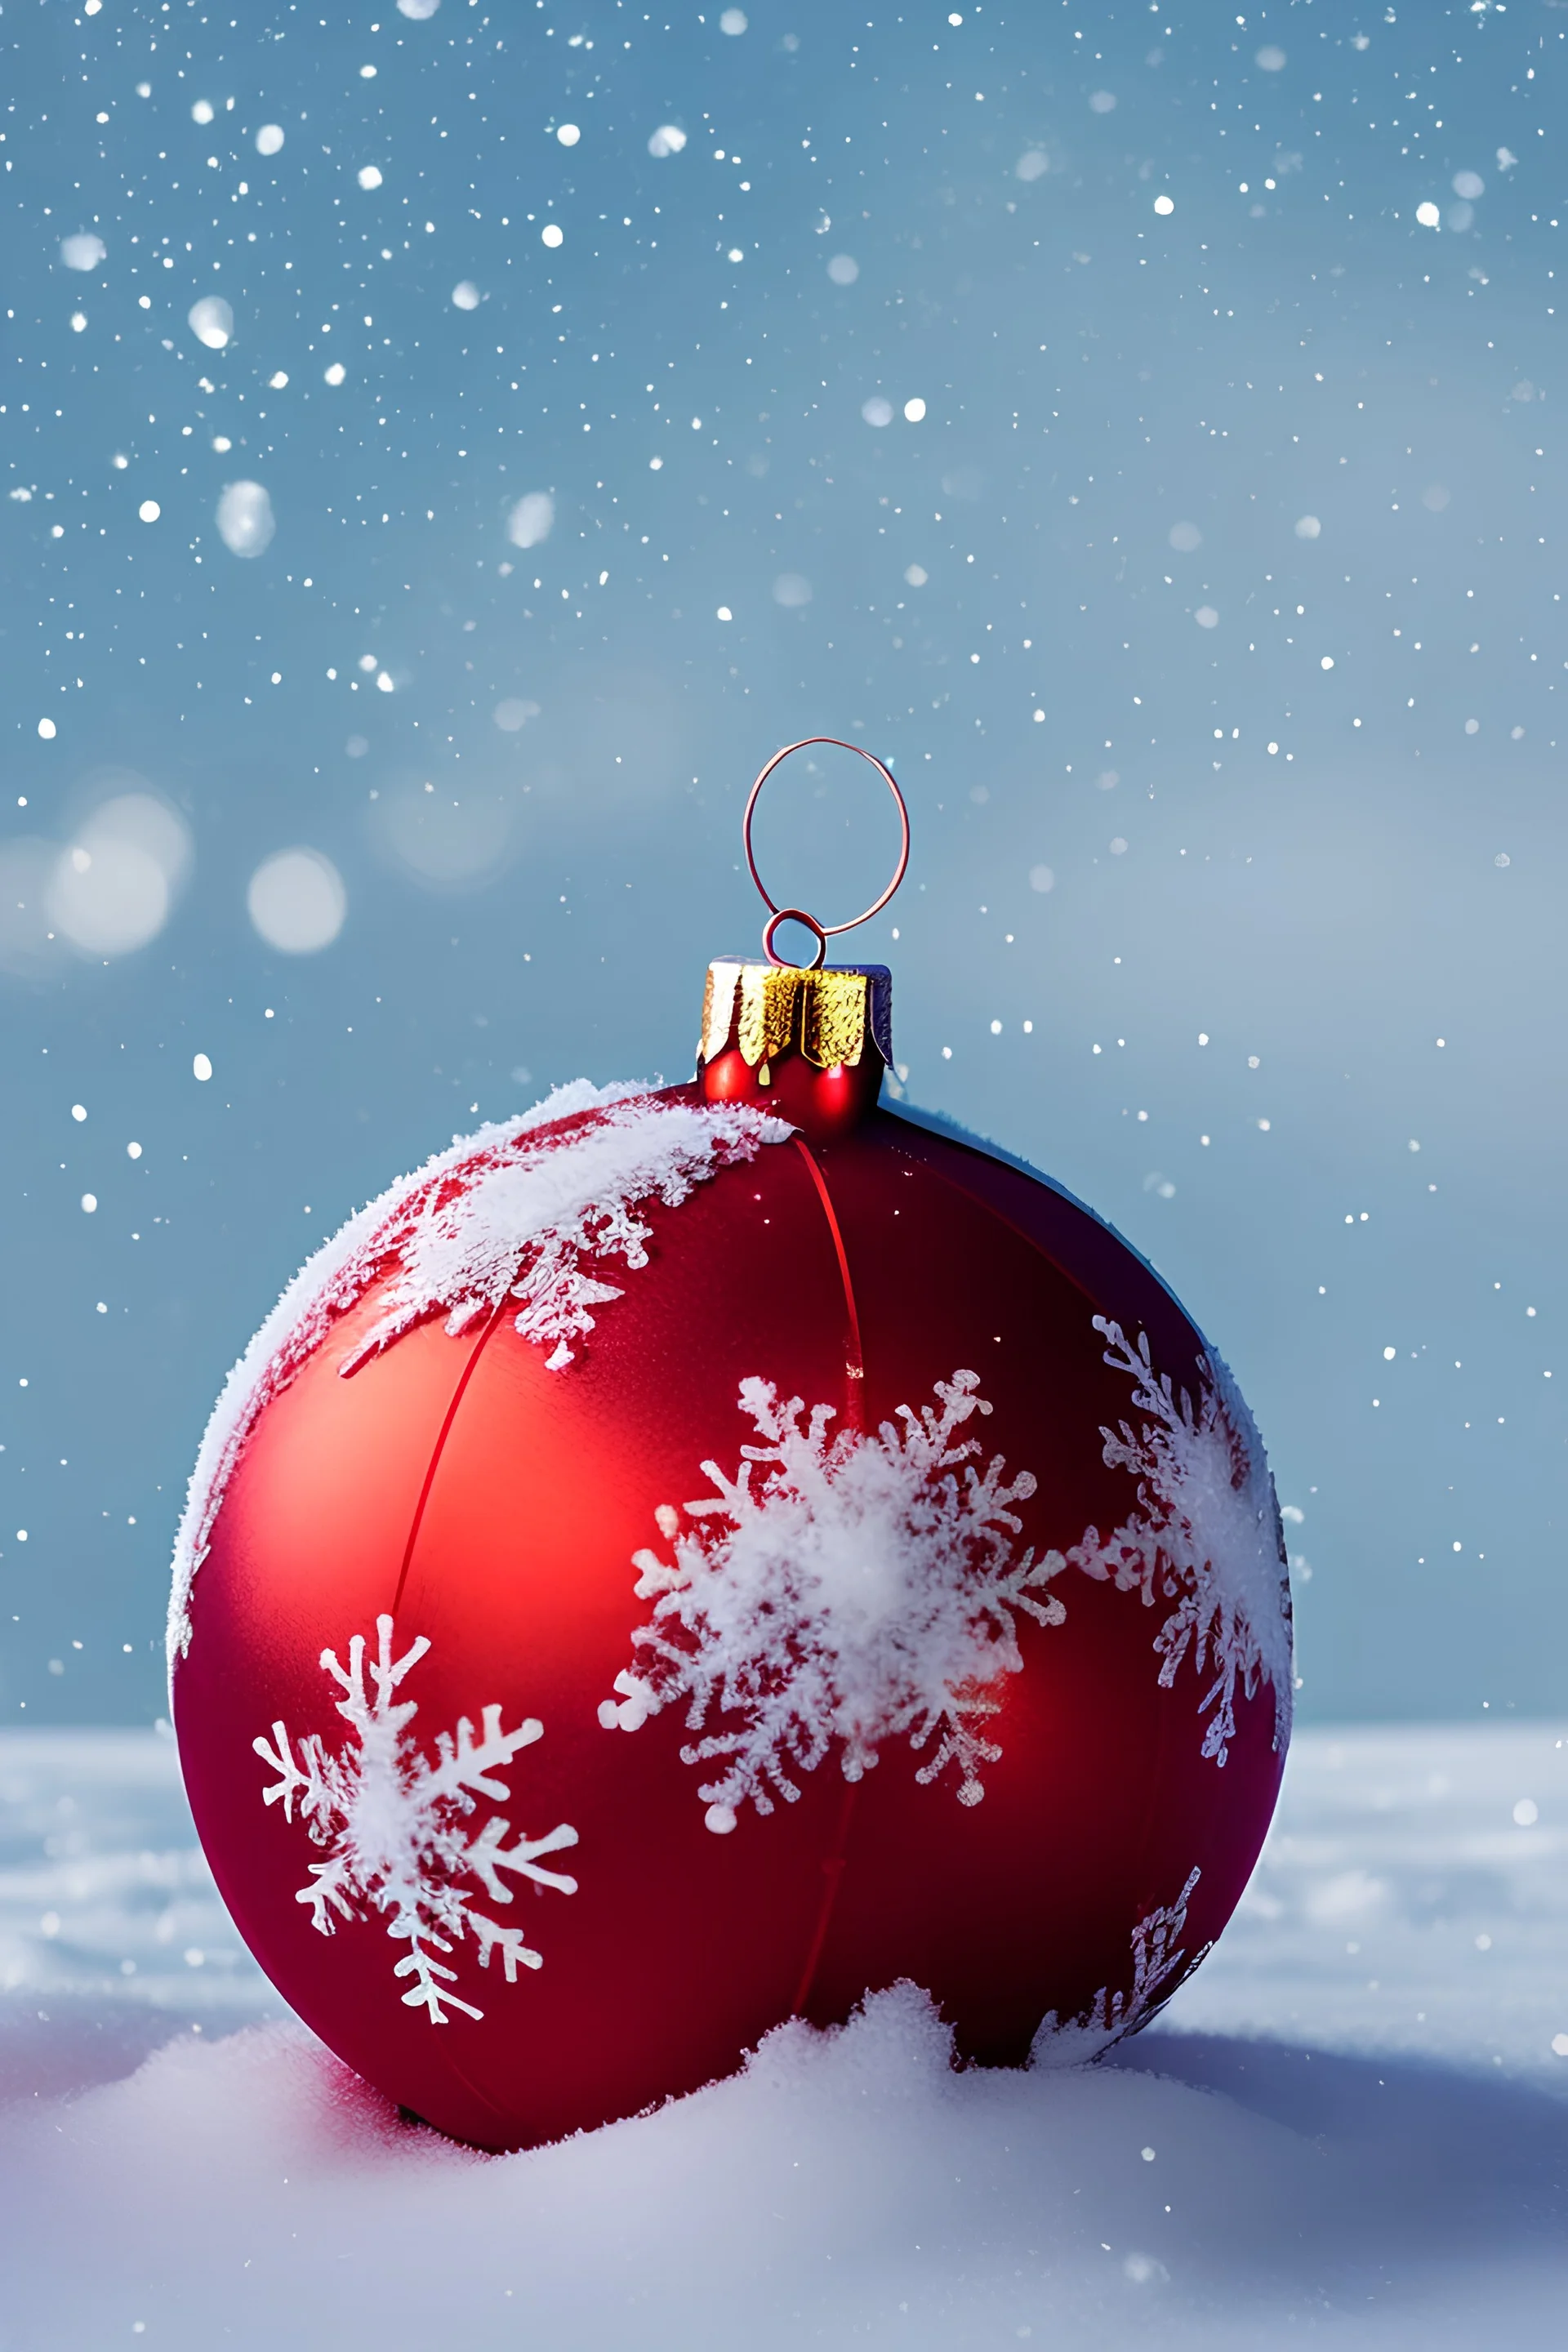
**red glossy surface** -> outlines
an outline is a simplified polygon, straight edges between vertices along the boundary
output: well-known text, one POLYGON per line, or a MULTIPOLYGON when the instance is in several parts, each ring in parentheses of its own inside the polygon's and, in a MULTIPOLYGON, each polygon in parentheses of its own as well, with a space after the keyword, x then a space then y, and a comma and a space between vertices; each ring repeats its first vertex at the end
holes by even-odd
POLYGON ((714 1055, 700 1071, 697 1083, 705 1099, 713 1102, 742 1103, 767 1111, 798 1128, 814 1143, 843 1140, 876 1108, 885 1066, 879 1055, 868 1040, 858 1064, 819 1069, 793 1047, 753 1068, 734 1045, 714 1055), (768 1084, 761 1082, 763 1068, 768 1071, 768 1084))
POLYGON ((1005 1680, 984 1803, 964 1809, 897 1743, 853 1791, 829 1757, 793 1804, 710 1834, 674 1707, 628 1736, 597 1720, 649 1605, 634 1596, 633 1552, 657 1540, 655 1507, 704 1493, 703 1458, 733 1467, 753 1431, 736 1407, 745 1376, 877 1424, 965 1367, 994 1406, 983 1442, 1039 1481, 1021 1513, 1028 1543, 1063 1549, 1126 1514, 1130 1480, 1103 1464, 1100 1427, 1128 1412, 1128 1382, 1105 1366, 1094 1313, 1149 1333, 1156 1363, 1190 1386, 1202 1342, 1150 1269, 1086 1212, 1026 1173, 879 1112, 841 1141, 814 1147, 852 1282, 865 1377, 858 1380, 838 1246, 803 1144, 771 1146, 651 1218, 653 1247, 563 1373, 501 1319, 457 1339, 429 1322, 343 1380, 336 1368, 379 1305, 374 1292, 342 1319, 257 1426, 230 1485, 193 1593, 194 1642, 174 1679, 180 1749, 203 1843, 242 1934, 276 1985, 328 2044, 393 2096, 448 2132, 489 2147, 529 2144, 623 2115, 721 2075, 797 2005, 820 2022, 843 2018, 867 1990, 909 1976, 930 1989, 972 2057, 1017 2062, 1047 2009, 1067 2017, 1130 1983, 1132 1928, 1202 1868, 1181 1942, 1191 1961, 1222 1928, 1250 1872, 1278 1792, 1271 1691, 1242 1704, 1227 1766, 1202 1759, 1201 1683, 1189 1658, 1167 1691, 1156 1684, 1155 1614, 1074 1572, 1058 1580, 1067 1622, 1019 1628, 1025 1671, 1005 1680), (513 1830, 577 1827, 574 1896, 522 1885, 514 1907, 544 1964, 510 1987, 460 1947, 461 1990, 486 2013, 437 2027, 402 2002, 384 1921, 318 1935, 296 1895, 319 1852, 260 1795, 268 1775, 251 1743, 278 1719, 337 1744, 342 1728, 319 1658, 392 1609, 400 1649, 421 1633, 434 1645, 407 1685, 423 1742, 499 1700, 508 1725, 537 1716, 544 1735, 507 1768, 513 1830))

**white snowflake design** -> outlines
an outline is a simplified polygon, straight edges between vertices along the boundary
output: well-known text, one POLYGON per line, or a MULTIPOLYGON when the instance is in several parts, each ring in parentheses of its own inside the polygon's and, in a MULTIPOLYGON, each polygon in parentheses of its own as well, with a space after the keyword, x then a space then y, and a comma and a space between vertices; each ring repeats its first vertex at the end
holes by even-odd
MULTIPOLYGON (((1140 2028, 1168 1999, 1186 1956, 1176 1941, 1184 1931, 1188 1904, 1202 1874, 1194 1866, 1174 1903, 1155 1909, 1140 1920, 1131 1934, 1132 1981, 1129 1989, 1110 1994, 1101 1987, 1086 2011, 1062 2022, 1054 2011, 1048 2011, 1037 2032, 1030 2057, 1031 2065, 1054 2067, 1087 2063, 1140 2028)), ((1194 1967, 1201 1963, 1210 1947, 1206 1945, 1194 1956, 1194 1967)))
POLYGON ((1023 1667, 1015 1622, 1020 1612, 1045 1627, 1062 1622, 1064 1605, 1044 1588, 1067 1565, 1061 1554, 1016 1550, 1021 1523, 1013 1507, 1036 1491, 1030 1472, 1007 1479, 1000 1454, 982 1465, 978 1442, 957 1434, 973 1416, 991 1413, 974 1372, 959 1370, 918 1412, 906 1405, 874 1437, 847 1427, 829 1436, 834 1408, 780 1402, 774 1386, 756 1377, 742 1382, 739 1401, 763 1443, 744 1445, 734 1478, 710 1460, 701 1465, 717 1491, 685 1506, 689 1524, 668 1504, 655 1515, 673 1559, 645 1549, 635 1555, 637 1597, 655 1600, 650 1622, 632 1635, 637 1660, 598 1711, 605 1727, 632 1731, 668 1705, 686 1702, 688 1728, 700 1736, 682 1749, 683 1761, 720 1768, 700 1790, 710 1830, 730 1832, 747 1801, 767 1816, 838 1743, 843 1777, 853 1783, 877 1764, 880 1743, 906 1736, 912 1751, 931 1751, 915 1777, 932 1783, 952 1765, 959 1802, 973 1806, 984 1795, 980 1771, 1003 1752, 981 1729, 1000 1709, 996 1684, 1023 1667))
POLYGON ((1136 1433, 1128 1423, 1101 1430, 1106 1464, 1127 1469, 1138 1481, 1135 1508, 1103 1541, 1093 1527, 1067 1556, 1074 1566, 1123 1591, 1140 1591, 1145 1607, 1173 1601, 1154 1639, 1161 1685, 1170 1687, 1190 1649, 1198 1675, 1214 1675, 1199 1698, 1199 1714, 1208 1716, 1201 1753, 1223 1767, 1236 1732, 1236 1703, 1268 1681, 1275 1696, 1274 1749, 1289 1742, 1293 1695, 1290 1598, 1278 1503, 1257 1428, 1224 1363, 1208 1355, 1196 1402, 1153 1370, 1146 1334, 1134 1349, 1117 1323, 1096 1316, 1093 1326, 1108 1342, 1105 1361, 1134 1380, 1133 1404, 1146 1417, 1136 1433))
POLYGON ((394 1618, 383 1613, 376 1620, 378 1651, 367 1665, 365 1636, 353 1636, 346 1670, 332 1649, 323 1650, 320 1664, 344 1694, 335 1703, 353 1736, 334 1754, 317 1733, 300 1738, 296 1750, 281 1720, 252 1745, 279 1778, 262 1793, 292 1822, 295 1807, 313 1843, 328 1850, 295 1898, 310 1906, 314 1927, 331 1936, 337 1921, 385 1915, 389 1937, 409 1946, 393 1974, 412 1980, 401 1999, 440 2026, 452 2010, 478 2021, 484 2012, 451 1990, 458 1972, 439 1958, 471 1935, 481 1968, 499 1956, 507 1983, 542 1963, 519 1927, 500 1924, 472 1906, 479 1888, 499 1907, 514 1899, 501 1871, 571 1895, 577 1881, 543 1866, 542 1857, 577 1844, 577 1831, 563 1822, 539 1839, 512 1835, 510 1822, 494 1812, 470 1835, 478 1798, 509 1801, 510 1788, 495 1775, 542 1736, 542 1725, 531 1717, 506 1732, 500 1704, 484 1706, 478 1738, 468 1717, 437 1737, 434 1763, 405 1736, 418 1703, 395 1695, 432 1645, 422 1636, 394 1659, 394 1618))

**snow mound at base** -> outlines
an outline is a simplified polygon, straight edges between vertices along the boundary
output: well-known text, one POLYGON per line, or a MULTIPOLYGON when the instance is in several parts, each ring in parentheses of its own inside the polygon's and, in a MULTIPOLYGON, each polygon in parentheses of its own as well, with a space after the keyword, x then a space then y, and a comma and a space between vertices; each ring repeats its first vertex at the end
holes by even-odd
POLYGON ((1205 2037, 1154 2033, 1100 2068, 1048 2073, 953 2072, 947 2034, 924 1996, 907 1985, 877 1996, 837 2033, 792 2024, 767 2038, 743 2075, 632 2122, 517 2158, 481 2158, 406 2121, 293 2024, 255 2026, 219 2042, 184 2035, 117 2084, 0 2111, 0 2244, 7 2352, 136 2340, 170 2347, 363 2347, 384 2342, 584 2347, 636 2343, 640 2352, 873 2344, 955 2352, 980 2346, 1253 2347, 1287 2326, 1350 2347, 1551 2343, 1568 2281, 1563 2230, 1568 2105, 1531 2087, 1440 2069, 1205 2037))

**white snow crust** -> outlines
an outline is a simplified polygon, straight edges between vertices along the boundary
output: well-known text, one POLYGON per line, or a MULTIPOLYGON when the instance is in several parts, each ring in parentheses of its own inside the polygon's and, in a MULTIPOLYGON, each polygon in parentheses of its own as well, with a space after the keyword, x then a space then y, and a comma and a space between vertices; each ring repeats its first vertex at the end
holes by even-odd
POLYGON ((748 1801, 764 1816, 837 1747, 845 1780, 854 1782, 877 1763, 882 1743, 903 1738, 916 1753, 933 1748, 915 1778, 929 1784, 952 1766, 960 1803, 982 1800, 981 1769, 1003 1752, 980 1728, 999 1708, 993 1686, 1022 1667, 1015 1624, 1020 1611, 1045 1626, 1062 1622, 1063 1605, 1044 1590, 1066 1560, 1017 1549, 1021 1522, 1010 1506, 1033 1495, 1037 1481, 1026 1470, 1008 1478, 1000 1454, 982 1463, 980 1444, 959 1433, 973 1418, 992 1412, 973 1371, 960 1370, 935 1388, 936 1406, 904 1407, 873 1436, 847 1426, 830 1436, 834 1407, 781 1401, 773 1385, 757 1377, 742 1382, 739 1402, 763 1443, 745 1445, 734 1477, 710 1459, 701 1465, 717 1491, 677 1509, 667 1504, 656 1514, 673 1559, 645 1549, 635 1555, 637 1597, 655 1600, 651 1621, 633 1634, 638 1662, 616 1678, 621 1698, 600 1706, 601 1722, 630 1732, 668 1705, 686 1703, 688 1727, 701 1735, 681 1751, 687 1763, 720 1767, 700 1790, 710 1830, 727 1832, 748 1801))
POLYGON ((1280 1817, 1237 1919, 1157 2022, 1096 2065, 953 2073, 942 2026, 911 1989, 881 1995, 837 2035, 793 2025, 767 2040, 743 2075, 638 2119, 521 2157, 484 2159, 405 2123, 291 2021, 237 1945, 196 1852, 172 1743, 141 1732, 0 1734, 0 2342, 11 2352, 143 2342, 176 2352, 348 2352, 384 2342, 647 2352, 977 2351, 1025 2345, 1063 2352, 1239 2352, 1300 2341, 1333 2352, 1556 2352, 1568 2300, 1568 1789, 1563 1726, 1303 1729, 1291 1746, 1280 1817))
POLYGON ((563 1822, 539 1839, 512 1835, 509 1820, 492 1811, 470 1836, 478 1799, 508 1801, 510 1790, 497 1775, 543 1735, 541 1721, 531 1717, 506 1732, 500 1705, 484 1706, 479 1738, 468 1717, 438 1735, 434 1763, 408 1732, 418 1704, 395 1694, 432 1645, 421 1635, 395 1659, 394 1620, 384 1613, 377 1618, 377 1651, 367 1663, 365 1636, 353 1635, 346 1669, 331 1649, 323 1651, 321 1664, 343 1694, 335 1703, 352 1735, 335 1752, 315 1733, 292 1747, 283 1721, 252 1742, 255 1751, 279 1776, 261 1795, 300 1822, 328 1859, 310 1865, 308 1883, 297 1892, 321 1934, 332 1935, 336 1919, 385 1915, 388 1937, 409 1947, 393 1974, 412 1979, 402 1999, 441 2026, 453 2010, 478 2021, 484 2012, 452 1990, 458 1972, 440 1958, 468 1936, 476 1943, 481 1968, 499 1956, 507 1983, 542 1963, 520 1929, 475 1908, 474 1887, 482 1889, 492 1907, 512 1902, 502 1871, 571 1895, 577 1881, 544 1866, 541 1857, 577 1844, 577 1831, 563 1822))
POLYGON ((455 1142, 359 1212, 296 1276, 228 1377, 201 1443, 176 1542, 168 1628, 170 1665, 189 1648, 191 1584, 204 1557, 228 1479, 260 1412, 288 1385, 335 1318, 353 1305, 375 1276, 395 1269, 385 1314, 342 1370, 346 1373, 426 1317, 442 1309, 454 1334, 515 1297, 519 1332, 551 1349, 551 1368, 563 1370, 595 1321, 595 1309, 622 1295, 605 1276, 610 1264, 633 1271, 646 1264, 649 1230, 637 1210, 655 1199, 674 1206, 718 1171, 790 1136, 788 1125, 745 1107, 668 1102, 633 1084, 597 1087, 582 1079, 559 1087, 530 1111, 455 1142), (593 1113, 563 1139, 538 1131, 593 1113))
POLYGON ((1107 1341, 1105 1361, 1134 1381, 1132 1403, 1145 1417, 1136 1430, 1127 1422, 1101 1431, 1106 1464, 1127 1469, 1138 1482, 1135 1508, 1105 1539, 1092 1527, 1067 1558, 1089 1576, 1140 1593, 1146 1608, 1172 1602, 1154 1639, 1161 1685, 1170 1686, 1190 1649, 1198 1675, 1213 1675, 1198 1704, 1207 1717, 1201 1752, 1223 1767, 1236 1732, 1235 1703, 1267 1681, 1275 1694, 1275 1749, 1289 1740, 1294 1698, 1290 1601, 1278 1506, 1259 1433, 1227 1368, 1209 1354, 1196 1402, 1153 1369, 1145 1334, 1134 1349, 1115 1322, 1096 1317, 1093 1323, 1107 1341))

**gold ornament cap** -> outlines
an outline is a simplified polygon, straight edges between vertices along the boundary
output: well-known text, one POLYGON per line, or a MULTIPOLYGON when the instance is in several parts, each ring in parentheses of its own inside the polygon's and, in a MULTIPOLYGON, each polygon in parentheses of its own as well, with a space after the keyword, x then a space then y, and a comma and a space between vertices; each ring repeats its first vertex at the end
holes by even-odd
POLYGON ((891 972, 883 965, 800 968, 735 958, 713 960, 708 970, 698 1056, 704 1066, 733 1048, 766 1085, 765 1066, 792 1048, 818 1070, 859 1066, 868 1043, 885 1064, 891 1065, 891 972))

